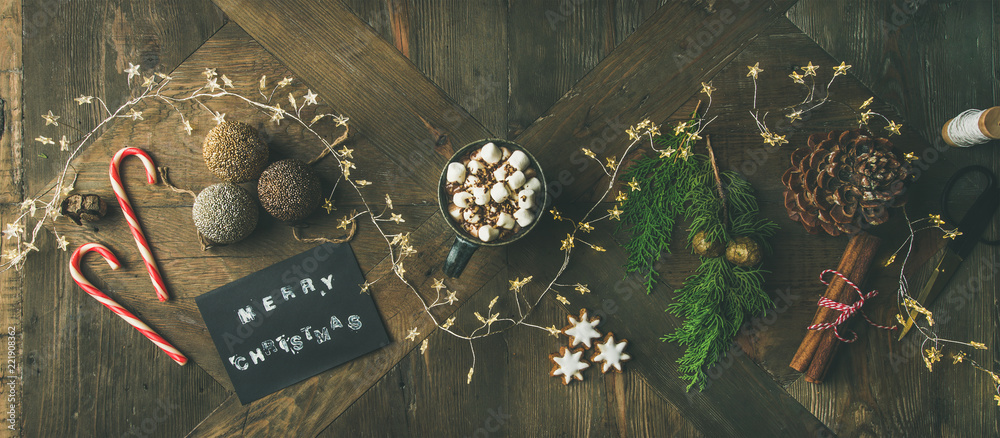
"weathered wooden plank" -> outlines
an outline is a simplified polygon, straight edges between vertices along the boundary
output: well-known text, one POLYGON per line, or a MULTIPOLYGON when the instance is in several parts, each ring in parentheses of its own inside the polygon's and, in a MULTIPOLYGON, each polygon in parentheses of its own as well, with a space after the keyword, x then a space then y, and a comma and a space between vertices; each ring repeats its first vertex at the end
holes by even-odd
POLYGON ((23 170, 21 164, 23 143, 22 116, 22 101, 21 22, 21 3, 13 0, 5 0, 0 3, 0 52, 5 54, 0 61, 0 203, 20 202, 23 198, 22 188, 23 170))
POLYGON ((217 0, 217 4, 280 61, 329 100, 337 103, 340 110, 352 115, 353 125, 359 134, 366 136, 378 135, 385 140, 376 144, 399 168, 430 196, 434 196, 441 169, 454 150, 467 143, 487 136, 489 131, 419 72, 389 44, 370 31, 358 33, 364 26, 362 21, 340 2, 317 3, 304 1, 288 2, 229 0, 217 0), (392 123, 386 123, 384 111, 371 111, 374 102, 392 109, 392 123))

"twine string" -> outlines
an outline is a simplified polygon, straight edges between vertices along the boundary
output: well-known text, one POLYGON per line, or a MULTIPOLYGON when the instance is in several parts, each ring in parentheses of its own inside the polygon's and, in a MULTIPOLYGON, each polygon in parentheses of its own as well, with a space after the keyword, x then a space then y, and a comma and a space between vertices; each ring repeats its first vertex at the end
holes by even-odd
POLYGON ((984 110, 970 109, 961 113, 950 121, 947 126, 947 134, 954 144, 960 147, 970 147, 976 145, 987 143, 991 138, 983 134, 979 127, 979 120, 984 110))
POLYGON ((831 269, 826 269, 820 275, 820 280, 825 286, 830 284, 825 278, 827 274, 832 273, 839 277, 859 294, 859 299, 854 303, 849 305, 831 300, 822 296, 818 302, 818 306, 829 308, 841 312, 834 322, 830 323, 821 323, 812 325, 807 328, 810 330, 823 330, 832 328, 837 339, 846 343, 854 343, 857 339, 857 333, 850 329, 852 339, 846 339, 839 334, 839 326, 846 322, 856 313, 860 313, 871 326, 886 330, 895 330, 896 327, 883 326, 875 323, 863 312, 862 308, 866 301, 878 295, 878 290, 872 290, 866 294, 862 292, 858 286, 837 270, 831 269))

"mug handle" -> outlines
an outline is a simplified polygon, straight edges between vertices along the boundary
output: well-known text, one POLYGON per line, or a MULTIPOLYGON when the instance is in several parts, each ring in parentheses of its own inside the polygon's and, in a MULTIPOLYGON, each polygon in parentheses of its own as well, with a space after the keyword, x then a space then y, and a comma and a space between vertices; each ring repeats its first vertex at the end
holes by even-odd
POLYGON ((443 271, 448 277, 455 278, 459 277, 464 270, 468 262, 479 246, 463 239, 456 237, 455 241, 452 246, 444 263, 443 271))

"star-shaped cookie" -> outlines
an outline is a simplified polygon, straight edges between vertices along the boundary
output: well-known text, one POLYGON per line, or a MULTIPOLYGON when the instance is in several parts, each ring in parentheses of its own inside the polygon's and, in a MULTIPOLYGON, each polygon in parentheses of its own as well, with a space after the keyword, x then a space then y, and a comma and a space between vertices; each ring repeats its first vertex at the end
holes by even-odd
POLYGON ((593 363, 601 363, 601 369, 602 373, 606 373, 613 368, 617 373, 622 373, 622 363, 631 359, 630 355, 623 352, 627 345, 628 341, 624 339, 616 344, 613 333, 609 332, 600 342, 596 343, 598 352, 590 358, 593 363))
POLYGON ((583 381, 582 371, 590 366, 583 357, 584 349, 580 348, 572 350, 564 346, 560 348, 559 354, 550 354, 549 357, 554 364, 550 374, 552 377, 563 376, 563 385, 567 385, 574 379, 583 381))
POLYGON ((570 347, 574 347, 582 343, 586 348, 592 347, 592 340, 601 338, 601 333, 595 328, 600 322, 599 316, 588 320, 587 309, 581 309, 579 318, 569 315, 568 317, 569 325, 562 329, 562 333, 570 337, 570 347))

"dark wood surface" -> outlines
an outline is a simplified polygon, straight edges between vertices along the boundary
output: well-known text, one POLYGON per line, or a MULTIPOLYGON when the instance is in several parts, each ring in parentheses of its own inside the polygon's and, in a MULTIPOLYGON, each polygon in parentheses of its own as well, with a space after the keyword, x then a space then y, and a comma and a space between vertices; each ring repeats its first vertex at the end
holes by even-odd
MULTIPOLYGON (((601 145, 600 155, 619 154, 627 144, 623 129, 646 116, 667 126, 696 107, 700 81, 715 81, 714 122, 709 131, 722 167, 742 171, 758 190, 763 213, 781 224, 766 286, 779 306, 744 332, 703 393, 685 393, 674 363, 683 350, 658 340, 680 322, 662 311, 697 263, 678 240, 657 288, 649 297, 621 269, 623 236, 605 222, 588 239, 609 249, 605 254, 577 250, 563 282, 589 283, 592 295, 567 294, 571 305, 545 299, 530 319, 534 324, 562 326, 566 315, 586 306, 607 315, 603 328, 631 341, 626 373, 589 377, 566 388, 548 375, 547 357, 562 342, 537 330, 518 328, 476 343, 477 367, 471 385, 464 382, 472 358, 468 344, 435 329, 414 295, 399 282, 381 281, 372 292, 393 341, 390 346, 243 407, 236 398, 194 303, 195 296, 309 248, 292 240, 288 227, 268 220, 245 242, 204 252, 197 243, 190 217, 191 197, 141 183, 141 165, 127 160, 122 173, 174 297, 166 305, 156 301, 117 205, 95 230, 60 219, 54 227, 75 246, 90 240, 109 243, 126 267, 115 272, 88 261, 87 275, 189 355, 193 363, 179 368, 130 327, 78 290, 65 269, 69 254, 56 250, 48 233, 22 271, 0 275, 1 318, 21 332, 20 436, 466 436, 488 431, 499 413, 509 415, 492 434, 515 436, 988 436, 998 434, 988 375, 942 364, 931 375, 910 347, 879 331, 860 329, 862 340, 842 350, 823 386, 808 384, 788 365, 823 290, 816 274, 835 265, 848 240, 809 235, 785 217, 779 180, 791 151, 812 132, 853 126, 853 108, 874 94, 875 109, 905 124, 898 146, 921 155, 930 167, 913 187, 912 215, 936 211, 940 184, 955 169, 970 162, 1000 163, 993 145, 926 157, 941 122, 965 108, 995 103, 995 62, 968 45, 983 34, 981 52, 992 53, 995 3, 977 2, 946 7, 925 1, 896 31, 880 38, 875 31, 896 9, 836 1, 698 2, 536 2, 304 1, 187 0, 176 2, 90 2, 85 5, 0 0, 0 46, 16 55, 0 59, 0 92, 7 121, 0 139, 0 220, 16 213, 22 197, 36 195, 52 180, 64 154, 29 139, 55 131, 36 116, 50 109, 73 127, 91 127, 97 117, 70 100, 83 93, 121 102, 129 93, 122 70, 132 61, 149 72, 171 72, 177 87, 196 88, 204 68, 216 68, 250 91, 260 76, 296 78, 290 90, 316 90, 324 108, 350 116, 358 174, 374 182, 369 193, 390 193, 407 222, 391 229, 411 232, 419 256, 407 262, 408 278, 424 292, 437 277, 452 239, 434 203, 437 175, 452 151, 477 138, 500 135, 532 149, 552 179, 566 180, 555 205, 577 216, 608 182, 595 164, 579 160, 579 147, 601 145), (843 60, 856 67, 833 88, 835 101, 802 123, 778 125, 793 144, 771 150, 761 143, 748 113, 754 91, 745 67, 759 61, 764 70, 757 95, 762 109, 781 108, 801 97, 786 75, 809 60, 826 70, 843 60), (728 11, 734 18, 703 44, 688 40, 728 11), (403 338, 412 326, 422 333, 414 343, 403 338), (431 348, 421 355, 418 346, 425 337, 431 348), (949 34, 947 43, 927 34, 949 34)), ((172 172, 173 183, 196 191, 215 182, 203 169, 200 140, 214 123, 207 111, 185 107, 195 132, 184 136, 178 117, 159 104, 143 105, 144 121, 114 123, 73 162, 80 174, 76 190, 113 200, 106 174, 109 157, 125 144, 143 147, 172 172)), ((479 252, 461 279, 448 281, 461 302, 437 314, 457 316, 460 331, 497 295, 505 313, 508 280, 533 274, 538 282, 554 273, 566 224, 545 219, 530 241, 479 252)), ((981 286, 947 322, 947 336, 995 344, 995 273, 997 251, 980 246, 953 281, 981 286)), ((207 106, 262 129, 276 155, 311 159, 319 148, 301 129, 267 122, 268 115, 220 98, 207 106)), ((367 279, 378 278, 391 268, 382 239, 364 224, 352 244, 367 279)), ((894 272, 880 268, 869 283, 884 292, 868 313, 877 321, 890 321, 894 272)), ((311 233, 334 232, 335 220, 360 203, 356 195, 338 189, 336 213, 313 215, 311 233)), ((895 246, 902 224, 896 221, 878 231, 895 246)), ((317 168, 328 188, 339 173, 323 163, 317 168)), ((992 351, 977 354, 980 363, 993 364, 992 351)), ((923 260, 941 243, 928 241, 923 260)))

